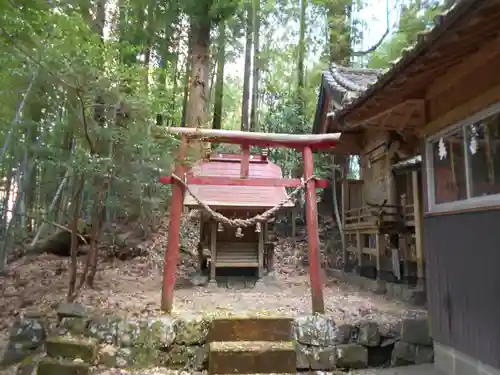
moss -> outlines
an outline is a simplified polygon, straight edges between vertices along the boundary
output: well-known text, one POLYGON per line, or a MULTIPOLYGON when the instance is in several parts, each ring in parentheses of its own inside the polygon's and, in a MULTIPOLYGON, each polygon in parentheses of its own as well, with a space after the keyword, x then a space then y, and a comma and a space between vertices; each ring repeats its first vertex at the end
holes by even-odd
POLYGON ((47 340, 46 347, 47 355, 54 358, 73 359, 81 359, 86 362, 91 363, 96 359, 97 351, 97 340, 86 338, 79 338, 68 336, 62 336, 60 337, 52 337, 47 340))
POLYGON ((89 364, 64 361, 48 358, 44 358, 39 363, 37 371, 37 375, 90 375, 90 366, 89 364))

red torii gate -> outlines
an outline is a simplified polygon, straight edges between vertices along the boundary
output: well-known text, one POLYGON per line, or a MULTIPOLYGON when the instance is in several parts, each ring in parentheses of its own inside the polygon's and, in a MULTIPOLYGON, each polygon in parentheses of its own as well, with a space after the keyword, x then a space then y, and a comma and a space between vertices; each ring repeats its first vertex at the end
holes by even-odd
MULTIPOLYGON (((179 160, 175 167, 174 174, 179 177, 185 175, 184 161, 186 156, 189 141, 196 140, 203 142, 209 142, 235 144, 241 145, 242 156, 240 178, 216 177, 203 177, 187 176, 186 184, 219 185, 298 187, 304 182, 300 179, 293 179, 249 178, 250 146, 293 148, 302 152, 304 167, 304 180, 309 180, 306 187, 306 211, 311 288, 312 296, 312 310, 316 313, 324 313, 324 301, 320 270, 318 227, 317 214, 316 188, 324 188, 328 187, 328 180, 313 179, 314 167, 313 151, 333 148, 340 137, 340 133, 315 135, 296 135, 194 128, 169 128, 165 130, 172 135, 181 135, 182 139, 179 152, 179 160)), ((171 313, 173 305, 173 295, 177 266, 179 261, 180 231, 181 218, 185 191, 184 185, 171 176, 159 178, 162 184, 172 184, 172 191, 167 248, 165 253, 161 305, 162 310, 171 313)))

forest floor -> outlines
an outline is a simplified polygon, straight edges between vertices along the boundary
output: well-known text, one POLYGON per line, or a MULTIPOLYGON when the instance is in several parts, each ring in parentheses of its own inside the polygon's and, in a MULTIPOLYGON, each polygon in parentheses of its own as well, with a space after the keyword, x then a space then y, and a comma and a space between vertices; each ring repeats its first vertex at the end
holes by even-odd
MULTIPOLYGON (((203 286, 181 286, 175 290, 174 314, 181 315, 203 313, 242 313, 276 313, 293 316, 311 313, 310 285, 307 269, 299 264, 297 250, 305 245, 296 239, 280 239, 277 249, 277 281, 271 285, 263 285, 256 288, 241 288, 241 282, 214 288, 203 286)), ((95 289, 82 289, 76 301, 98 310, 103 314, 116 314, 136 317, 162 314, 159 308, 161 288, 161 266, 149 257, 137 257, 128 261, 108 260, 101 261, 95 283, 95 289)), ((68 287, 68 259, 46 254, 30 259, 21 259, 10 264, 5 277, 0 278, 0 342, 4 341, 14 319, 21 314, 33 311, 52 314, 59 303, 65 299, 68 287)), ((381 323, 391 323, 410 311, 420 313, 401 302, 389 300, 385 297, 361 291, 355 287, 325 277, 326 286, 324 292, 326 310, 338 322, 351 322, 362 317, 374 319, 381 323)), ((178 278, 187 280, 193 271, 193 259, 183 258, 178 278)), ((164 231, 151 242, 164 247, 166 241, 164 231)), ((187 233, 187 246, 193 246, 195 236, 187 233)), ((189 228, 183 232, 196 232, 197 228, 189 228)))

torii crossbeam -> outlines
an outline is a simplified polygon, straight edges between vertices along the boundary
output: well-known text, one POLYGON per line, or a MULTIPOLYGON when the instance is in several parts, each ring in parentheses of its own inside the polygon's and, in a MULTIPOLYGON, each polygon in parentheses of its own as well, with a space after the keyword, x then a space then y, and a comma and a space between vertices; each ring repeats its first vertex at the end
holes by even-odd
MULTIPOLYGON (((179 152, 179 160, 176 165, 174 172, 176 176, 184 176, 185 170, 183 163, 186 156, 189 141, 196 140, 203 142, 209 142, 235 144, 241 145, 242 156, 240 178, 188 176, 186 184, 217 185, 261 186, 299 187, 303 181, 299 179, 291 179, 249 178, 250 146, 291 148, 301 151, 303 156, 304 172, 303 180, 309 180, 306 189, 306 211, 311 288, 312 300, 312 310, 316 313, 324 313, 324 307, 323 288, 320 269, 318 226, 316 194, 316 188, 326 188, 329 181, 312 178, 314 171, 313 151, 332 149, 340 138, 340 133, 316 135, 297 135, 191 128, 166 128, 157 127, 154 131, 155 136, 160 137, 168 135, 180 135, 182 139, 179 152)), ((170 176, 160 178, 160 182, 166 184, 172 184, 172 190, 167 249, 165 253, 161 307, 164 311, 171 313, 173 306, 173 294, 175 282, 177 265, 179 261, 180 229, 185 190, 184 185, 170 176)))

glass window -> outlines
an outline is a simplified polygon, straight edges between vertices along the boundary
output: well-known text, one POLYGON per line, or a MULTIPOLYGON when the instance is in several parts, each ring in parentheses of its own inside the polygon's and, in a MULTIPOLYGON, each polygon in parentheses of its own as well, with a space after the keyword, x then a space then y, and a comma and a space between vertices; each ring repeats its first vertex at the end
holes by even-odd
POLYGON ((435 203, 439 204, 467 199, 467 185, 464 152, 464 147, 463 128, 460 128, 455 131, 444 136, 432 142, 431 147, 433 164, 434 182, 434 191, 435 203))
POLYGON ((471 197, 478 197, 496 194, 500 194, 500 114, 495 114, 466 127, 467 135, 467 147, 470 183, 470 193, 471 197))

